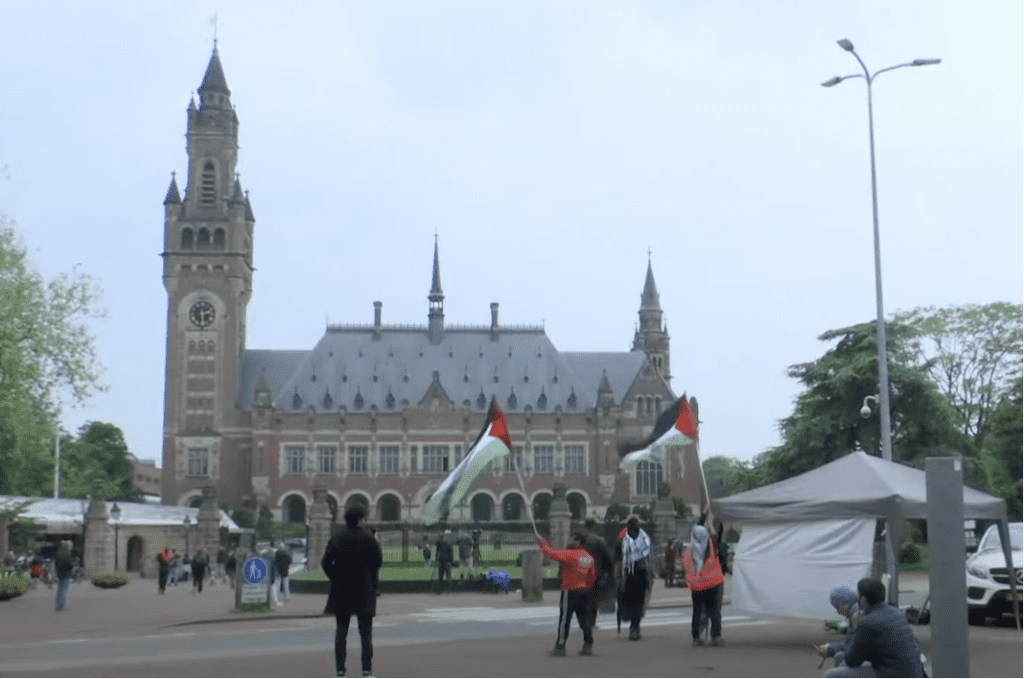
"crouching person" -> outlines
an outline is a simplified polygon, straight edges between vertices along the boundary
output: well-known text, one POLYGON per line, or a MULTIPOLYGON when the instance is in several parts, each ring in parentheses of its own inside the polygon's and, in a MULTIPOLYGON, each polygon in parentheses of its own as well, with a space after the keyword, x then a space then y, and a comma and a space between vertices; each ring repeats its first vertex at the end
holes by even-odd
POLYGON ((558 562, 562 565, 562 578, 558 628, 556 642, 552 655, 564 656, 566 643, 573 615, 575 614, 583 634, 584 642, 579 654, 586 656, 592 655, 593 639, 593 622, 596 617, 597 594, 594 590, 597 572, 594 557, 581 546, 586 536, 578 532, 573 534, 567 549, 561 550, 555 549, 546 541, 537 534, 538 542, 545 557, 558 562))

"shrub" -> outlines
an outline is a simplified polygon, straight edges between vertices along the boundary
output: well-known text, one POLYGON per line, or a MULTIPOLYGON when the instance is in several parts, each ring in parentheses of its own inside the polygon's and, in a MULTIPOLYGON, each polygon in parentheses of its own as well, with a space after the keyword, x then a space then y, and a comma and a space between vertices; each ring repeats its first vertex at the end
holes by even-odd
POLYGON ((29 589, 29 580, 18 574, 11 573, 9 574, 0 575, 0 600, 10 599, 19 596, 29 589))
POLYGON ((901 548, 899 556, 899 564, 915 564, 919 562, 921 558, 921 551, 918 545, 912 542, 906 542, 901 548))
POLYGON ((97 586, 104 588, 114 588, 122 586, 128 583, 131 577, 129 573, 124 571, 103 571, 95 574, 92 578, 92 583, 97 586))

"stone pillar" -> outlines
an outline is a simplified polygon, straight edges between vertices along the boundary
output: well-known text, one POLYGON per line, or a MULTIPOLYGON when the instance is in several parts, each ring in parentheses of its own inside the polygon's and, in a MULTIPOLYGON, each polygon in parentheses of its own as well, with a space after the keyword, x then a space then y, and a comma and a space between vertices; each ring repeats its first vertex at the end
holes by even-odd
POLYGON ((308 515, 308 540, 307 544, 308 562, 308 570, 313 573, 321 568, 320 564, 331 536, 331 515, 329 506, 326 501, 328 491, 323 487, 313 487, 313 500, 308 515))
POLYGON ((526 602, 537 602, 543 599, 543 574, 544 576, 542 553, 538 548, 521 551, 523 577, 522 582, 522 600, 526 602))
POLYGON ((9 550, 9 530, 10 526, 6 518, 2 515, 0 515, 0 557, 6 557, 9 550))
POLYGON ((193 550, 202 549, 211 559, 211 563, 215 562, 217 552, 220 546, 220 513, 216 503, 216 488, 210 484, 203 488, 203 500, 198 513, 198 529, 193 550))
POLYGON ((553 488, 553 497, 549 511, 550 531, 550 543, 557 549, 567 548, 569 540, 572 516, 566 498, 566 486, 564 482, 556 481, 553 488))
POLYGON ((114 565, 114 531, 109 522, 110 517, 107 508, 107 503, 99 497, 93 497, 90 502, 86 517, 86 527, 85 550, 83 556, 83 567, 88 577, 98 572, 113 569, 114 565))

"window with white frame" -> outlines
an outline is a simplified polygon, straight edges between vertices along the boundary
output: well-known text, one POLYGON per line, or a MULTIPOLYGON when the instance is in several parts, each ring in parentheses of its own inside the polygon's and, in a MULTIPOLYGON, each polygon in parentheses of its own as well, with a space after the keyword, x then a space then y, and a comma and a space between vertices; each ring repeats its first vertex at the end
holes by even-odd
POLYGON ((336 470, 336 461, 337 447, 333 445, 319 445, 317 448, 317 469, 319 474, 334 474, 336 470))
POLYGON ((379 453, 379 474, 398 474, 399 468, 399 446, 395 445, 384 445, 378 447, 379 453))
POLYGON ((534 473, 539 474, 551 474, 554 470, 554 445, 544 444, 533 444, 534 473))
POLYGON ((513 446, 513 453, 503 457, 502 468, 504 473, 517 473, 517 469, 522 471, 523 467, 523 446, 513 446))
POLYGON ((643 460, 636 465, 636 484, 635 486, 637 495, 656 495, 658 487, 663 481, 663 469, 660 463, 643 460))
POLYGON ((189 476, 208 476, 208 469, 209 453, 207 448, 188 448, 188 472, 189 476))
POLYGON ((300 474, 304 472, 305 450, 305 445, 289 445, 285 447, 285 474, 300 474))
POLYGON ((350 474, 366 474, 368 471, 368 454, 369 450, 368 446, 356 445, 348 447, 349 466, 348 470, 350 474))
POLYGON ((427 445, 423 445, 423 473, 444 473, 448 471, 449 451, 449 446, 427 445))
POLYGON ((586 470, 585 467, 585 450, 583 445, 564 445, 564 451, 565 463, 564 468, 566 474, 584 474, 586 470))

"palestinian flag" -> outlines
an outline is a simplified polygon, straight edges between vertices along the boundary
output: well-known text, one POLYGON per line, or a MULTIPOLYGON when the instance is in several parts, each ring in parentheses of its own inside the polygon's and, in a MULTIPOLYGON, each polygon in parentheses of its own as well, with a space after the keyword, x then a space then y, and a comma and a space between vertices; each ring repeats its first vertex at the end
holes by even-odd
POLYGON ((511 454, 511 441, 505 416, 497 405, 496 400, 492 399, 486 422, 480 434, 463 459, 449 474, 438 489, 426 503, 424 511, 424 524, 430 525, 446 519, 450 510, 461 503, 468 494, 475 480, 493 460, 511 454))
POLYGON ((652 434, 642 443, 640 448, 624 456, 620 462, 620 469, 644 460, 665 464, 664 446, 680 446, 694 443, 697 437, 697 423, 685 394, 659 415, 652 434))

